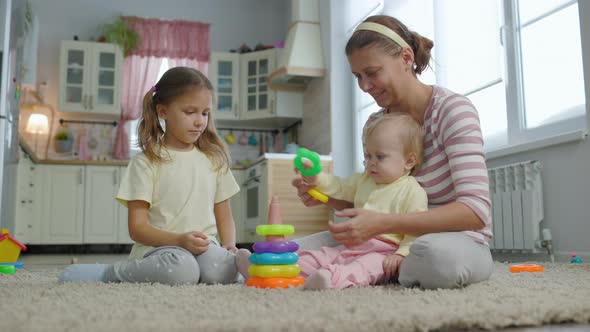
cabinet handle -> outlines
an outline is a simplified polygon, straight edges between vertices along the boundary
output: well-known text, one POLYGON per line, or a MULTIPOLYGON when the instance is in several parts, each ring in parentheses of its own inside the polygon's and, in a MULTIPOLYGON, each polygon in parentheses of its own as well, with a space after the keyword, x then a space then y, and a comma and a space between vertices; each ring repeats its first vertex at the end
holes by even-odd
POLYGON ((275 100, 273 99, 271 100, 270 109, 270 114, 274 114, 275 112, 275 100))
POLYGON ((93 95, 90 95, 89 98, 89 107, 92 111, 93 109, 93 95))
POLYGON ((81 186, 82 182, 83 184, 82 179, 82 169, 79 169, 78 176, 78 182, 81 186))
POLYGON ((234 114, 237 119, 238 116, 238 111, 237 104, 234 104, 234 114))
POLYGON ((85 111, 87 108, 87 104, 86 99, 87 101, 87 95, 83 95, 82 100, 82 104, 84 108, 85 111))
POLYGON ((113 184, 116 185, 117 183, 117 172, 115 169, 113 172, 113 184))

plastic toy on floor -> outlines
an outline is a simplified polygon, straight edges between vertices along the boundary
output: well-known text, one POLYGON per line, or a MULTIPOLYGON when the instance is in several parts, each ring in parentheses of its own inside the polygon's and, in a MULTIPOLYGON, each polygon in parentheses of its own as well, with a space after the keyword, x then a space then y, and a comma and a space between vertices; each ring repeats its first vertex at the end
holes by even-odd
POLYGON ((266 237, 266 241, 254 243, 253 248, 255 252, 249 257, 249 261, 253 264, 248 268, 248 272, 251 277, 246 281, 246 285, 250 287, 265 288, 282 288, 297 287, 303 285, 304 279, 298 276, 300 272, 300 268, 296 263, 299 256, 295 253, 299 247, 297 243, 290 241, 285 241, 285 235, 290 235, 294 233, 294 227, 291 225, 283 225, 278 197, 273 196, 269 205, 268 224, 264 225, 259 225, 256 229, 257 235, 262 235, 266 237))
POLYGON ((0 229, 0 274, 13 274, 16 272, 16 268, 22 268, 23 264, 20 262, 18 260, 20 253, 27 250, 26 246, 21 243, 9 234, 8 229, 0 229))
POLYGON ((574 253, 574 254, 571 255, 571 259, 570 262, 574 264, 581 264, 583 263, 583 259, 582 258, 577 256, 578 255, 574 253))
POLYGON ((510 266, 509 271, 512 273, 533 272, 542 272, 544 271, 544 267, 540 265, 536 264, 516 264, 510 266))
MULTIPOLYGON (((296 156, 294 160, 294 164, 296 168, 300 171, 303 176, 311 177, 319 174, 322 170, 319 154, 313 151, 303 148, 299 148, 296 156), (304 167, 304 159, 309 160, 313 165, 309 168, 304 167)), ((316 189, 310 189, 307 193, 316 199, 324 203, 328 202, 329 198, 327 196, 316 189)))

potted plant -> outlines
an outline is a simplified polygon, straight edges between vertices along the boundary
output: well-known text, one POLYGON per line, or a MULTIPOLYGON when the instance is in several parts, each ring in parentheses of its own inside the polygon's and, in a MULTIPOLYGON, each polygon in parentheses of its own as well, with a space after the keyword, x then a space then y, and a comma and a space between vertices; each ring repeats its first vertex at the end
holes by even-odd
POLYGON ((73 146, 73 138, 69 131, 65 130, 62 129, 57 132, 55 136, 55 151, 59 153, 66 153, 71 151, 73 146))
POLYGON ((128 56, 132 50, 136 47, 139 41, 139 37, 137 33, 132 29, 128 25, 126 21, 120 16, 114 23, 110 24, 103 25, 102 30, 104 37, 107 42, 119 45, 123 51, 124 56, 128 56))

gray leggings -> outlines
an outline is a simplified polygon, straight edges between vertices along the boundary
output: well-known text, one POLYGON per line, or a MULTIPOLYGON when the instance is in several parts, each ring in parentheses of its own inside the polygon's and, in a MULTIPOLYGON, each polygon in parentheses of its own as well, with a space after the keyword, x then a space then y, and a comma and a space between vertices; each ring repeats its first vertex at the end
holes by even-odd
MULTIPOLYGON (((476 242, 462 232, 449 232, 447 233, 434 233, 421 236, 416 239, 410 249, 410 253, 404 260, 400 268, 399 283, 405 287, 419 287, 427 289, 446 288, 456 288, 483 281, 488 280, 493 272, 494 266, 489 247, 476 242)), ((328 231, 307 236, 294 241, 300 244, 300 250, 309 250, 318 249, 323 246, 331 247, 338 244, 328 231)))
POLYGON ((183 248, 172 246, 158 247, 146 253, 142 259, 135 259, 117 262, 107 268, 104 278, 104 282, 146 282, 173 285, 197 283, 216 284, 227 284, 237 282, 239 277, 235 262, 235 254, 216 244, 211 243, 206 252, 200 255, 194 255, 183 248))

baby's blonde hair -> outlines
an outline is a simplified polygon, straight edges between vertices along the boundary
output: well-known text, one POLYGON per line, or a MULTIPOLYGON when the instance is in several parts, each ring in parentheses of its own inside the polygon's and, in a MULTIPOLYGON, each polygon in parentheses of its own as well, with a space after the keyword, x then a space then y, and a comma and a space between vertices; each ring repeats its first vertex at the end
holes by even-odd
POLYGON ((415 121, 408 113, 402 112, 392 112, 383 115, 368 123, 367 124, 363 132, 363 142, 366 142, 367 138, 373 134, 376 129, 387 123, 396 123, 398 130, 394 133, 398 135, 403 146, 403 155, 407 158, 412 152, 416 157, 416 162, 410 174, 415 175, 421 167, 423 160, 423 149, 424 130, 422 126, 415 121))
MULTIPOLYGON (((174 100, 192 88, 207 89, 213 94, 213 86, 207 77, 196 69, 187 67, 174 67, 165 72, 155 86, 146 93, 143 100, 143 112, 139 122, 138 131, 138 145, 150 161, 157 163, 168 161, 161 153, 161 144, 164 131, 160 125, 156 108, 157 104, 168 105, 174 100)), ((215 172, 221 169, 227 172, 231 161, 226 147, 216 130, 213 112, 209 112, 208 121, 206 128, 194 145, 212 161, 215 172)))

